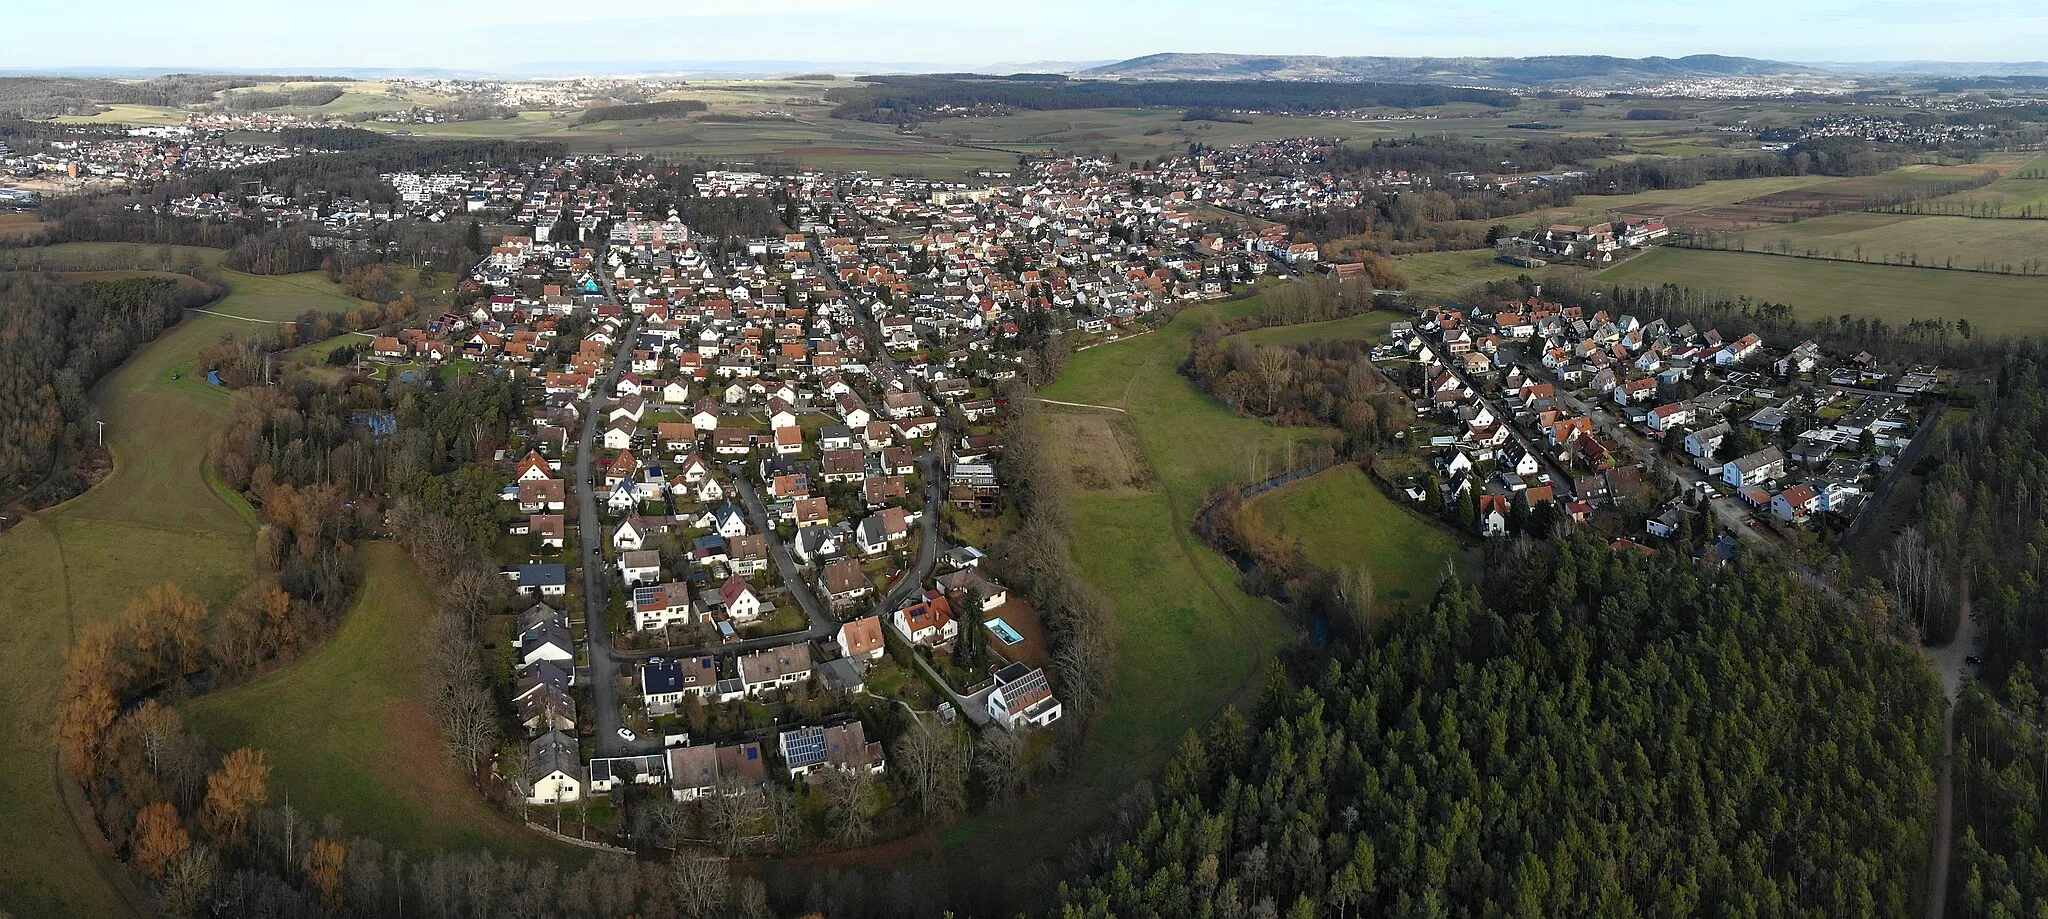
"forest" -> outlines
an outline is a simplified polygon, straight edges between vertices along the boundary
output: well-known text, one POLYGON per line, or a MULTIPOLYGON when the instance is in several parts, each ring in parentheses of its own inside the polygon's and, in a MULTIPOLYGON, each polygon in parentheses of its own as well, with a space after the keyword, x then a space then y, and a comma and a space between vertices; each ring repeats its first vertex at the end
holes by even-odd
POLYGON ((609 121, 622 121, 649 118, 673 117, 708 110, 708 104, 699 100, 672 100, 667 101, 601 106, 586 109, 575 120, 575 124, 586 125, 609 121))
POLYGON ((232 89, 278 82, 333 82, 342 79, 313 76, 172 74, 137 82, 92 78, 56 77, 0 77, 0 116, 15 118, 45 118, 61 115, 93 114, 104 109, 99 103, 123 103, 168 107, 182 107, 213 102, 220 93, 232 89))
POLYGON ((1124 815, 1124 834, 1094 847, 1091 871, 1062 889, 1063 917, 1446 915, 1906 915, 1930 850, 1941 728, 1939 687, 1912 650, 1875 632, 1858 611, 1812 593, 1772 560, 1744 557, 1724 569, 1700 567, 1674 554, 1613 553, 1601 539, 1576 536, 1529 549, 1494 597, 1449 581, 1429 608, 1401 616, 1354 648, 1296 656, 1290 672, 1278 669, 1252 714, 1229 713, 1205 734, 1189 733, 1149 802, 1124 815))
POLYGON ((86 394, 98 379, 182 317, 184 309, 203 305, 221 295, 217 285, 157 277, 71 282, 52 275, 0 272, 0 487, 13 487, 49 474, 64 441, 84 438, 90 412, 86 394))
POLYGON ((1982 633, 1983 664, 1978 679, 1965 682, 1955 715, 1957 840, 1951 869, 1950 914, 1974 917, 2034 915, 2048 909, 2048 839, 2039 816, 2048 797, 2048 661, 2043 658, 2048 645, 2048 511, 2048 450, 2048 350, 2038 341, 2015 345, 2002 357, 1985 403, 1947 427, 1944 458, 1925 483, 1915 522, 1899 535, 1886 555, 1886 577, 1894 583, 1903 616, 1921 618, 1930 632, 1953 631, 1969 616, 1982 633))

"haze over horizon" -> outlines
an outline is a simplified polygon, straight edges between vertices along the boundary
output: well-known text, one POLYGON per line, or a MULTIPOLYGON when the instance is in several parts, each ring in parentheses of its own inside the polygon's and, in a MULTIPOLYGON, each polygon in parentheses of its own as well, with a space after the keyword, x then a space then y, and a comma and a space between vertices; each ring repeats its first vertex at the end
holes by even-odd
POLYGON ((1793 6, 1756 0, 1727 0, 1708 23, 1693 3, 1655 2, 1630 5, 1623 20, 1610 4, 1581 0, 1535 5, 1485 0, 1450 0, 1424 5, 1316 0, 1292 3, 1140 0, 1110 5, 1071 0, 953 5, 924 0, 755 0, 740 14, 700 0, 570 10, 542 0, 358 0, 346 13, 309 30, 293 8, 250 0, 194 0, 169 17, 160 5, 139 0, 105 0, 86 18, 70 7, 39 3, 9 13, 15 34, 43 37, 13 44, 6 66, 11 71, 97 67, 266 69, 307 73, 322 68, 411 68, 504 72, 547 62, 716 62, 727 61, 912 62, 966 68, 1002 62, 1119 60, 1168 51, 1347 56, 1731 55, 1799 62, 1930 60, 1992 62, 2040 59, 2048 42, 2048 5, 2024 0, 1973 0, 1936 4, 1899 0, 1824 0, 1793 6))

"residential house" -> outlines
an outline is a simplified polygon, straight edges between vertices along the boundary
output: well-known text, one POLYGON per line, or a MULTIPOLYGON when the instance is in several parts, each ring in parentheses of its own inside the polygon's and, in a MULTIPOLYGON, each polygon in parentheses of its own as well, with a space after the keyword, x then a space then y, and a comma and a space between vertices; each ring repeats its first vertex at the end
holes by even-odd
POLYGON ((881 621, 878 616, 869 615, 842 624, 836 635, 835 640, 843 655, 850 659, 863 660, 875 660, 880 658, 886 651, 881 621))
POLYGON ((991 720, 1004 728, 1014 730, 1027 725, 1042 729, 1061 716, 1061 704, 1053 695, 1044 672, 1019 661, 1010 664, 995 672, 994 679, 996 684, 987 695, 987 709, 991 720))
POLYGON ((885 769, 881 744, 866 739, 863 725, 859 720, 829 727, 803 727, 781 732, 778 737, 782 757, 792 777, 796 779, 806 778, 819 767, 834 768, 849 772, 864 770, 878 774, 885 769))
POLYGON ((552 730, 528 745, 524 795, 530 805, 548 805, 575 802, 581 798, 585 777, 577 741, 561 730, 552 730))
POLYGON ((696 800, 720 792, 722 786, 728 794, 743 794, 759 789, 766 781, 765 765, 759 745, 753 742, 717 746, 705 745, 673 747, 668 750, 668 770, 672 796, 678 801, 696 800))
POLYGON ((801 684, 809 679, 813 666, 813 659, 810 646, 807 642, 799 641, 792 644, 754 652, 741 656, 739 663, 740 678, 745 692, 749 696, 783 687, 801 684))

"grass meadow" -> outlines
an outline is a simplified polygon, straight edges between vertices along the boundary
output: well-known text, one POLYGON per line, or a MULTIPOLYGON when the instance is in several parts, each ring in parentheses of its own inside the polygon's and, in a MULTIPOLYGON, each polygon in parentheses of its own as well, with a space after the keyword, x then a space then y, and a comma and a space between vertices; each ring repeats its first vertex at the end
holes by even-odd
MULTIPOLYGON (((1276 427, 1239 415, 1201 392, 1176 370, 1203 321, 1254 314, 1259 303, 1254 299, 1189 308, 1159 331, 1083 351, 1072 358, 1059 381, 1042 393, 1047 399, 1124 408, 1130 414, 1046 406, 1044 421, 1064 433, 1084 415, 1091 430, 1106 423, 1122 429, 1132 470, 1108 487, 1073 486, 1068 496, 1075 526, 1073 551, 1085 574, 1114 604, 1120 629, 1118 675, 1114 699, 1089 737, 1080 780, 1043 791, 1012 813, 972 818, 949 831, 948 842, 972 844, 1016 839, 1020 832, 1055 848, 1103 814, 1115 797, 1158 771, 1183 733, 1200 727, 1254 684, 1266 661, 1292 637, 1278 605, 1238 590, 1236 569, 1192 534, 1192 516, 1214 486, 1247 479, 1260 462, 1277 471, 1288 453, 1327 440, 1329 431, 1276 427)), ((1389 506, 1398 519, 1384 525, 1390 537, 1420 544, 1434 534, 1389 506)), ((1104 445, 1096 437, 1055 437, 1055 451, 1097 451, 1104 445)), ((1392 314, 1375 314, 1337 334, 1383 329, 1392 314)))
POLYGON ((351 833, 362 833, 416 853, 439 848, 470 850, 487 848, 500 857, 561 856, 572 852, 520 827, 512 817, 493 811, 445 756, 426 702, 422 630, 433 609, 433 593, 404 552, 388 542, 361 546, 365 582, 358 600, 333 636, 311 655, 247 685, 201 697, 182 706, 189 723, 222 750, 251 745, 270 753, 273 798, 288 794, 293 806, 314 819, 334 814, 351 833))
POLYGON ((2024 335, 2048 332, 2048 278, 2011 276, 1935 269, 1823 261, 1755 253, 1660 248, 1592 276, 1601 283, 1674 284, 1716 295, 1739 295, 1786 304, 1803 317, 1848 314, 1880 318, 1896 326, 1917 318, 1967 318, 1975 328, 1991 334, 2024 335))
POLYGON ((1433 597, 1448 558, 1458 557, 1461 548, 1449 533, 1416 519, 1377 488, 1357 466, 1343 465, 1261 496, 1252 502, 1254 520, 1285 539, 1299 539, 1309 561, 1318 568, 1340 572, 1365 565, 1372 574, 1383 611, 1426 603, 1433 597))
MULTIPOLYGON (((230 272, 223 274, 230 294, 209 308, 225 315, 194 313, 137 352, 92 389, 116 460, 113 472, 91 490, 0 533, 0 567, 21 615, 0 648, 0 796, 8 802, 6 826, 22 832, 0 833, 0 906, 19 916, 95 918, 123 914, 121 870, 72 826, 58 785, 50 728, 64 651, 80 627, 119 615, 130 599, 152 585, 172 581, 216 603, 230 596, 249 578, 257 516, 239 496, 216 484, 206 472, 206 456, 229 405, 229 393, 206 383, 197 352, 225 335, 248 334, 263 322, 287 319, 309 309, 343 309, 356 304, 318 274, 264 278, 230 272)), ((65 261, 98 269, 120 247, 87 244, 49 249, 44 264, 60 268, 65 261)), ((173 249, 176 264, 217 262, 217 250, 173 249)), ((159 247, 126 247, 156 260, 159 247)))

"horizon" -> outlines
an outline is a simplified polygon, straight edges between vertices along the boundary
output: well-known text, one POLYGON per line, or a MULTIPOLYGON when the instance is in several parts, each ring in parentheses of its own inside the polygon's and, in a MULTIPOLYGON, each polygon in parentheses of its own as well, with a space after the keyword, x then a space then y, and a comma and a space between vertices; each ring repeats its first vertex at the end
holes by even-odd
POLYGON ((17 32, 50 37, 15 48, 9 74, 109 68, 174 72, 369 70, 505 73, 557 64, 609 62, 619 68, 756 63, 892 63, 940 69, 974 69, 999 63, 1118 61, 1160 53, 1298 55, 1341 57, 1533 57, 1598 55, 1631 58, 1714 54, 1798 63, 1952 62, 1993 64, 2039 60, 2048 41, 2048 7, 2017 0, 1983 0, 1937 5, 1894 0, 1823 0, 1788 14, 1782 4, 1731 0, 1712 24, 1697 22, 1696 7, 1683 4, 1637 5, 1626 22, 1597 20, 1606 10, 1590 0, 1571 0, 1537 9, 1483 0, 1452 0, 1420 8, 1382 2, 1233 5, 1137 0, 1108 9, 1076 0, 988 4, 965 10, 925 0, 762 0, 735 14, 698 0, 675 7, 645 5, 570 14, 540 0, 366 0, 344 20, 309 30, 289 12, 248 0, 199 0, 170 21, 141 0, 111 0, 85 21, 68 9, 38 4, 11 16, 17 32), (165 60, 206 59, 200 67, 166 65, 165 60), (689 52, 711 47, 724 53, 715 59, 689 52), (1162 52, 1161 46, 1229 50, 1162 52))

